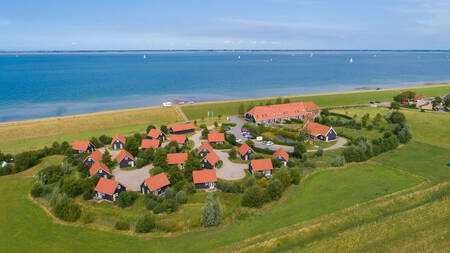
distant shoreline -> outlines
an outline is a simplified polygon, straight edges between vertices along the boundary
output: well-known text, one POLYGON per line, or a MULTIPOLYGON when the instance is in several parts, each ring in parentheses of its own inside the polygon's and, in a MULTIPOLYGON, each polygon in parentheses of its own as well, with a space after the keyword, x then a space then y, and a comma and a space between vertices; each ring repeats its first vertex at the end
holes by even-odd
MULTIPOLYGON (((368 89, 348 91, 336 92, 329 92, 309 94, 298 94, 286 96, 261 97, 257 98, 248 98, 236 99, 222 100, 208 101, 198 102, 191 104, 185 104, 181 106, 183 107, 210 104, 239 102, 255 101, 271 99, 275 99, 280 97, 284 98, 303 97, 315 96, 332 95, 344 94, 359 93, 372 92, 394 90, 417 89, 424 88, 428 88, 431 84, 435 87, 445 86, 449 86, 450 83, 428 83, 420 86, 416 86, 396 87, 392 88, 368 89)), ((58 120, 70 118, 86 117, 91 116, 124 112, 131 111, 147 110, 148 109, 165 108, 162 106, 148 106, 144 107, 140 107, 124 109, 111 110, 85 113, 68 115, 39 118, 20 120, 0 122, 0 127, 14 125, 26 124, 30 123, 46 121, 58 120)))

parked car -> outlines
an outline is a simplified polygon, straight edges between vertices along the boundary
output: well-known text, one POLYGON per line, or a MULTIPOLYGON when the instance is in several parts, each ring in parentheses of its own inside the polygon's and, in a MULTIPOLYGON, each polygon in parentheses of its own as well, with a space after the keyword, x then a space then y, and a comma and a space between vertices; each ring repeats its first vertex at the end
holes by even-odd
POLYGON ((265 145, 267 144, 267 141, 263 140, 265 141, 262 141, 262 144, 265 145))
POLYGON ((271 141, 267 141, 265 145, 269 145, 268 146, 275 144, 271 141))
POLYGON ((381 103, 381 101, 376 101, 376 103, 381 103))
POLYGON ((247 134, 247 138, 251 139, 255 139, 255 137, 249 134, 247 134))
POLYGON ((244 132, 248 133, 249 131, 247 129, 243 128, 242 127, 241 132, 245 133, 244 132))
POLYGON ((240 139, 240 138, 235 141, 238 143, 243 143, 243 139, 240 139))

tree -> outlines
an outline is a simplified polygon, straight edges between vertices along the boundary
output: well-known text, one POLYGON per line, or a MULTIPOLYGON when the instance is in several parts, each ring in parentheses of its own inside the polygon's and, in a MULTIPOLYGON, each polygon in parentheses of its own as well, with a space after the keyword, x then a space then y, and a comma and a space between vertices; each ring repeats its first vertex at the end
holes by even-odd
POLYGON ((397 136, 400 143, 404 144, 409 142, 411 140, 412 136, 410 128, 410 126, 406 124, 405 125, 401 125, 397 126, 394 132, 397 136))
POLYGON ((261 207, 264 203, 266 200, 266 196, 264 191, 261 187, 257 186, 252 186, 247 189, 244 194, 242 198, 242 202, 241 202, 243 206, 252 207, 261 207))
POLYGON ((403 92, 394 97, 394 101, 400 102, 407 101, 413 99, 416 95, 416 93, 411 91, 407 91, 403 92))
POLYGON ((214 199, 213 194, 209 193, 206 199, 206 203, 205 204, 202 208, 201 224, 205 227, 210 226, 217 226, 222 221, 223 213, 222 208, 218 199, 214 199))
POLYGON ((381 121, 382 117, 383 116, 379 113, 378 112, 374 118, 373 117, 372 123, 375 125, 379 125, 381 121))
POLYGON ((399 110, 400 108, 400 103, 395 101, 393 102, 391 102, 390 109, 399 110))
POLYGON ((190 182, 192 179, 192 172, 193 170, 197 170, 201 168, 201 163, 199 158, 195 155, 189 152, 187 161, 185 162, 184 171, 185 178, 187 178, 190 182))
POLYGON ((284 187, 280 180, 273 178, 268 181, 266 189, 266 193, 271 200, 275 200, 280 198, 283 192, 284 187))
POLYGON ((78 220, 81 215, 81 209, 79 205, 74 202, 75 201, 65 196, 61 196, 56 202, 52 209, 53 214, 57 217, 65 221, 72 222, 76 222, 74 221, 78 220))
POLYGON ((207 139, 208 138, 209 130, 206 128, 204 128, 201 133, 202 137, 202 138, 207 139))
POLYGON ((255 148, 255 144, 254 143, 251 139, 248 139, 244 142, 253 149, 255 148))
POLYGON ((72 198, 73 198, 81 194, 83 191, 84 190, 83 185, 82 179, 79 179, 72 176, 73 177, 68 177, 63 180, 61 188, 62 192, 64 192, 68 196, 72 198))
POLYGON ((237 158, 237 152, 235 148, 232 148, 229 153, 229 159, 230 159, 232 160, 237 158))
POLYGON ((360 161, 360 154, 354 145, 349 147, 345 148, 343 152, 343 155, 345 159, 345 161, 350 162, 360 161))
POLYGON ((153 165, 156 167, 160 167, 164 169, 168 169, 167 154, 165 149, 157 149, 157 150, 154 155, 153 165))
POLYGON ((155 218, 152 216, 154 215, 146 214, 145 214, 137 221, 135 230, 139 233, 147 233, 154 229, 155 227, 155 218))
POLYGON ((436 96, 432 102, 433 109, 437 108, 437 106, 438 106, 442 103, 442 99, 438 96, 437 97, 436 96))
POLYGON ((111 155, 107 149, 105 149, 105 151, 103 155, 102 156, 102 161, 108 168, 112 168, 116 165, 117 161, 113 160, 112 161, 112 157, 111 155))
POLYGON ((390 122, 396 124, 404 124, 406 121, 406 119, 402 112, 395 111, 391 113, 388 119, 389 119, 390 122))
POLYGON ((281 163, 277 158, 272 158, 271 161, 274 168, 280 168, 282 164, 281 163))
POLYGON ((101 135, 99 138, 100 142, 102 142, 103 145, 107 145, 111 144, 112 141, 112 137, 109 137, 105 135, 101 135))
POLYGON ((245 110, 244 105, 243 103, 240 103, 238 110, 238 114, 240 115, 244 115, 245 114, 245 110))
POLYGON ((298 158, 302 158, 303 154, 306 153, 306 147, 301 143, 296 143, 294 147, 293 156, 293 157, 298 158))
POLYGON ((226 140, 232 145, 236 145, 237 141, 236 143, 236 136, 233 134, 229 134, 227 135, 226 136, 226 140))
POLYGON ((132 205, 138 197, 139 196, 136 192, 130 191, 121 191, 115 202, 116 205, 122 208, 124 208, 132 205))
POLYGON ((324 152, 322 148, 318 148, 317 153, 316 151, 315 156, 319 157, 323 156, 323 152, 324 152))
POLYGON ((320 116, 324 117, 328 117, 330 114, 328 109, 322 109, 320 113, 320 116))
POLYGON ((187 196, 185 191, 182 190, 178 192, 177 193, 175 198, 176 200, 179 204, 183 204, 187 202, 187 196))
POLYGON ((137 156, 139 149, 139 143, 135 136, 134 138, 134 136, 127 138, 127 139, 124 147, 126 151, 128 151, 131 155, 136 156, 137 156))
POLYGON ((166 134, 170 133, 169 132, 169 130, 167 126, 165 125, 161 125, 160 128, 160 130, 166 134))
POLYGON ((370 118, 370 116, 367 112, 362 118, 362 123, 363 127, 366 127, 367 126, 367 122, 370 118))
POLYGON ((157 128, 153 125, 148 125, 146 129, 146 133, 148 134, 149 133, 151 129, 155 129, 157 128))
POLYGON ((332 161, 331 165, 335 167, 341 167, 345 165, 345 160, 344 156, 335 156, 332 161))

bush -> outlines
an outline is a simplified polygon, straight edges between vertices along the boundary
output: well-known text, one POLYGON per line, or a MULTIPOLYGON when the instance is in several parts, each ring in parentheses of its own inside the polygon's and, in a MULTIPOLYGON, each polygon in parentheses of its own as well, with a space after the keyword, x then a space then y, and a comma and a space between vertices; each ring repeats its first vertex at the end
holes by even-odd
POLYGON ((139 196, 138 195, 136 192, 128 191, 122 191, 117 198, 115 202, 116 205, 122 208, 124 208, 132 205, 139 196))
POLYGON ((345 160, 344 156, 335 156, 332 161, 331 165, 335 167, 341 167, 345 165, 345 160))
POLYGON ((171 199, 164 199, 162 203, 162 205, 167 212, 169 213, 177 211, 178 207, 178 203, 177 202, 174 198, 169 198, 171 199))
POLYGON ((164 197, 167 199, 174 199, 176 195, 176 194, 175 190, 169 187, 169 188, 166 189, 164 193, 164 197))
POLYGON ((154 176, 163 172, 164 172, 164 168, 163 170, 161 167, 155 167, 150 170, 150 175, 153 176, 154 176))
POLYGON ((298 158, 302 158, 303 154, 307 151, 305 146, 301 143, 296 143, 294 147, 293 156, 293 157, 298 158))
POLYGON ((291 167, 293 168, 289 168, 289 170, 291 181, 292 184, 296 184, 296 185, 300 183, 301 175, 301 169, 296 167, 291 167))
POLYGON ((244 206, 256 208, 254 207, 260 207, 264 204, 266 200, 266 196, 263 189, 261 187, 257 186, 252 186, 246 190, 243 196, 242 195, 242 200, 241 204, 244 206))
POLYGON ((273 178, 268 181, 266 189, 266 193, 271 200, 275 200, 280 198, 283 192, 284 187, 280 180, 273 178))
POLYGON ((223 213, 222 208, 218 199, 214 199, 213 194, 209 193, 207 197, 205 205, 202 208, 201 224, 205 227, 210 226, 214 226, 218 225, 222 221, 223 213))
POLYGON ((322 148, 319 148, 315 154, 315 156, 319 157, 323 156, 324 151, 323 150, 322 148))
POLYGON ((130 226, 129 222, 125 220, 118 220, 117 222, 116 220, 115 226, 114 224, 115 229, 120 230, 129 230, 130 226))
POLYGON ((30 191, 31 196, 34 197, 41 197, 44 191, 44 188, 42 184, 38 182, 36 182, 32 187, 30 191))
POLYGON ((60 219, 65 220, 63 221, 73 222, 79 219, 81 215, 81 209, 78 204, 77 204, 71 199, 67 197, 62 197, 58 200, 57 200, 52 210, 54 215, 60 219))
POLYGON ((388 118, 388 121, 395 124, 404 124, 406 122, 406 118, 401 112, 395 111, 393 112, 392 112, 388 118))
POLYGON ((95 219, 94 215, 92 213, 88 212, 83 212, 81 218, 81 220, 83 224, 87 224, 92 223, 95 219))
POLYGON ((83 180, 78 178, 72 177, 67 177, 69 178, 64 178, 61 188, 62 192, 63 192, 69 196, 69 197, 73 198, 83 193, 84 188, 83 187, 83 180))
POLYGON ((356 147, 352 146, 345 148, 343 152, 343 155, 345 159, 345 161, 349 162, 353 162, 360 161, 360 155, 356 147))
POLYGON ((95 191, 91 189, 87 190, 86 189, 84 193, 83 194, 83 199, 85 200, 89 200, 93 199, 95 195, 95 191))
POLYGON ((180 190, 182 191, 177 192, 176 196, 176 200, 179 204, 183 204, 187 202, 187 196, 185 192, 186 191, 180 190))
POLYGON ((141 233, 147 233, 151 231, 155 228, 155 218, 152 216, 154 215, 146 214, 139 219, 136 224, 136 232, 141 233))
MULTIPOLYGON (((148 210, 152 210, 156 207, 155 206, 159 204, 160 203, 156 200, 151 198, 147 198, 149 199, 146 199, 146 207, 148 210)), ((150 196, 149 194, 148 196, 150 196)))
POLYGON ((255 185, 256 181, 255 177, 252 175, 253 176, 249 176, 247 179, 247 186, 250 187, 254 185, 255 185))
POLYGON ((221 168, 223 165, 223 161, 221 160, 219 160, 217 166, 217 168, 221 168))
POLYGON ((162 205, 163 204, 158 202, 153 208, 153 212, 156 214, 158 214, 166 211, 166 206, 162 205))

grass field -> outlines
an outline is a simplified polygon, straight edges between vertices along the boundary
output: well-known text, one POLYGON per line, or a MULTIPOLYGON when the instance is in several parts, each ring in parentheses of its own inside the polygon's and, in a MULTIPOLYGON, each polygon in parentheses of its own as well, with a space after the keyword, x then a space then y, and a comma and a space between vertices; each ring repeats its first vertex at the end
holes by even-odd
MULTIPOLYGON (((338 106, 362 104, 367 104, 372 101, 392 101, 393 97, 402 91, 407 90, 411 90, 417 93, 423 94, 426 96, 444 96, 450 92, 450 85, 448 86, 429 86, 410 88, 394 89, 375 91, 363 91, 338 94, 318 95, 293 97, 289 97, 291 102, 304 101, 313 101, 319 106, 338 106)), ((245 111, 250 104, 257 105, 261 103, 265 104, 269 99, 254 99, 241 102, 223 102, 188 105, 185 105, 181 107, 183 111, 189 119, 196 119, 207 116, 207 111, 214 111, 214 115, 223 115, 225 116, 238 114, 240 104, 244 104, 245 111)), ((269 100, 274 103, 275 99, 269 100)))
POLYGON ((41 148, 46 145, 51 145, 53 141, 67 141, 71 142, 77 139, 89 139, 94 136, 98 137, 103 134, 113 136, 118 133, 125 134, 144 131, 149 124, 159 125, 164 124, 169 124, 183 120, 175 108, 155 108, 153 109, 139 110, 124 112, 111 113, 79 117, 20 124, 5 126, 0 126, 0 150, 5 153, 10 152, 17 152, 41 148))

